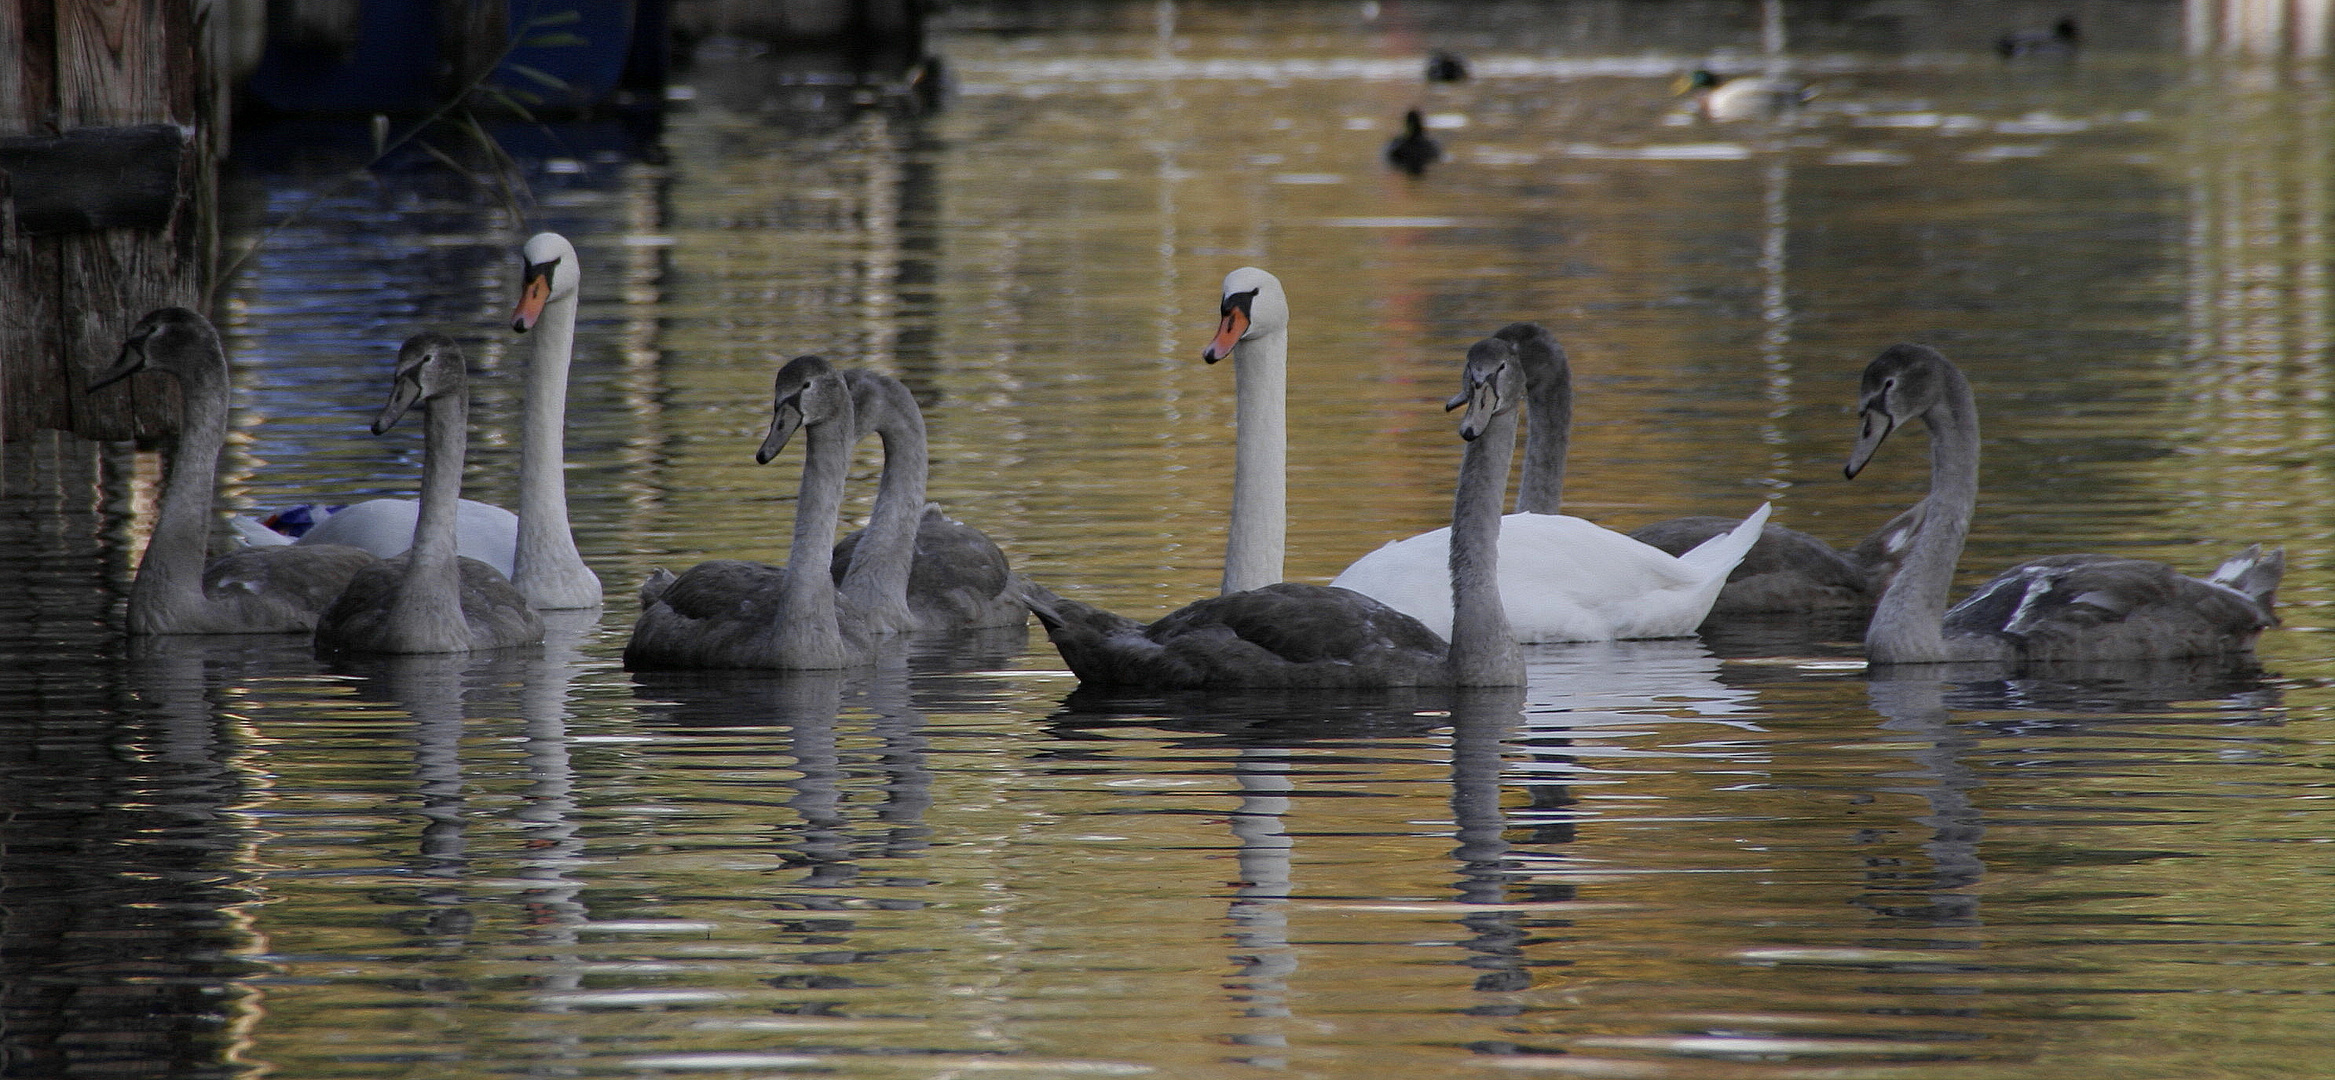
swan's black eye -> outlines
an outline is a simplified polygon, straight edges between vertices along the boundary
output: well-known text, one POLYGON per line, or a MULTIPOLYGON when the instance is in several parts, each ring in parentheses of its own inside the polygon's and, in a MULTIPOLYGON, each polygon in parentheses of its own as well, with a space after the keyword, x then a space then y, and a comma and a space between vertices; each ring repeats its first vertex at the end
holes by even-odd
POLYGON ((1257 294, 1257 288, 1238 293, 1227 295, 1223 300, 1220 310, 1220 315, 1227 314, 1237 310, 1246 316, 1250 314, 1253 301, 1257 294))

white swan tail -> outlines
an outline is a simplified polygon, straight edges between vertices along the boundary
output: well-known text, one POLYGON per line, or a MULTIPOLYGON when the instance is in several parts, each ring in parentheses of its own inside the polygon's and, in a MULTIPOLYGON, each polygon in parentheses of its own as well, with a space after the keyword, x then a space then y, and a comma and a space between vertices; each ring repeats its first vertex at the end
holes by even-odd
POLYGON ((1723 581, 1759 539, 1772 510, 1772 503, 1764 503, 1728 533, 1713 537, 1678 557, 1680 562, 1690 568, 1698 578, 1716 576, 1723 581))

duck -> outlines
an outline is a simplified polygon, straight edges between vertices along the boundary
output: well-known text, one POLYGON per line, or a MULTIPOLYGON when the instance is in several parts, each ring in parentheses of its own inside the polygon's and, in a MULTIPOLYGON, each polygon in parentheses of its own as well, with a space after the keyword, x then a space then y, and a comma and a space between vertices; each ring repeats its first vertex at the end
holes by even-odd
POLYGON ((1438 50, 1430 54, 1425 66, 1424 77, 1427 82, 1457 82, 1466 81, 1470 74, 1469 67, 1463 58, 1447 50, 1438 50))
MULTIPOLYGON (((567 390, 581 277, 580 263, 571 242, 556 232, 541 232, 522 247, 522 290, 512 323, 514 332, 538 331, 528 367, 518 482, 519 512, 468 499, 461 500, 455 514, 460 554, 484 561, 509 578, 537 609, 587 609, 602 604, 602 586, 596 574, 583 562, 574 541, 567 511, 563 446, 567 390)), ((417 499, 366 500, 333 511, 292 542, 296 544, 343 544, 359 547, 386 558, 403 552, 412 541, 419 507, 417 499)))
POLYGON ((1389 163, 1412 176, 1423 175, 1427 168, 1440 160, 1443 154, 1440 144, 1426 133, 1423 115, 1418 109, 1411 109, 1406 112, 1404 119, 1404 133, 1391 140, 1385 149, 1384 154, 1389 163))
MULTIPOLYGON (((847 607, 865 613, 870 632, 913 634, 1024 626, 1029 619, 1018 578, 999 545, 978 529, 948 516, 939 505, 926 501, 929 452, 925 421, 913 394, 899 379, 877 371, 854 367, 839 372, 854 402, 854 443, 873 433, 881 438, 884 461, 869 525, 844 537, 833 549, 831 573, 847 607)), ((758 449, 757 461, 765 463, 780 453, 789 430, 773 430, 781 439, 758 449)))
POLYGON ((1675 86, 1676 94, 1689 98, 1695 111, 1707 121, 1728 122, 1774 118, 1788 113, 1814 98, 1815 90, 1804 83, 1772 76, 1726 76, 1699 67, 1679 79, 1675 86))
MULTIPOLYGON (((1679 556, 1587 520, 1558 513, 1572 408, 1568 358, 1553 336, 1538 323, 1517 322, 1493 335, 1514 347, 1530 398, 1526 457, 1516 511, 1501 519, 1499 586, 1513 631, 1524 642, 1592 641, 1693 636, 1734 568, 1760 536, 1770 510, 1765 502, 1728 531, 1679 556)), ((1438 584, 1436 568, 1447 558, 1450 530, 1439 529, 1386 544, 1349 564, 1330 584, 1371 595, 1441 632, 1452 616, 1450 594, 1438 584)))
POLYGON ((151 534, 134 576, 127 601, 126 631, 133 636, 312 632, 320 615, 360 571, 380 561, 372 553, 346 546, 240 548, 212 559, 208 556, 218 461, 226 440, 232 376, 228 356, 216 327, 201 313, 182 307, 164 307, 147 313, 131 328, 114 363, 86 383, 91 393, 147 370, 170 376, 180 384, 181 422, 151 534))
POLYGON ((2062 17, 2048 30, 2022 30, 2004 33, 1996 40, 1996 52, 2005 59, 2035 56, 2066 57, 2075 54, 2081 42, 2081 33, 2077 21, 2071 17, 2062 17))
POLYGON ((410 337, 399 347, 389 399, 370 426, 375 436, 385 434, 417 405, 425 411, 423 467, 415 532, 407 551, 359 571, 317 622, 314 641, 320 652, 331 654, 444 654, 494 650, 542 643, 543 619, 511 581, 486 562, 459 555, 455 508, 460 496, 468 427, 467 363, 458 343, 443 333, 425 332, 410 337))
MULTIPOLYGON (((659 570, 641 586, 642 607, 622 657, 627 670, 753 669, 783 671, 834 671, 872 663, 882 639, 866 613, 840 595, 830 567, 857 423, 852 393, 844 378, 822 357, 807 354, 788 361, 775 376, 771 425, 756 458, 765 464, 801 429, 806 454, 787 564, 783 568, 746 560, 723 559, 704 561, 678 575, 659 570)), ((911 552, 895 545, 883 557, 904 562, 911 552)))
POLYGON ((1032 585, 1025 595, 1051 641, 1085 690, 1331 689, 1401 687, 1513 687, 1525 681, 1521 651, 1507 625, 1497 580, 1501 505, 1515 442, 1522 381, 1513 343, 1489 337, 1469 348, 1458 402, 1466 405, 1459 432, 1465 443, 1454 502, 1448 581, 1456 614, 1450 634, 1441 636, 1410 616, 1359 593, 1332 586, 1279 582, 1198 600, 1147 625, 1032 585))
POLYGON ((1872 664, 1988 662, 2121 661, 2248 655, 2262 630, 2276 624, 2275 594, 2284 570, 2284 551, 2254 544, 2223 562, 2203 580, 2183 575, 2163 562, 2093 554, 2053 555, 2007 568, 1949 609, 1947 596, 1977 501, 1979 429, 1974 393, 1960 369, 1933 347, 1900 343, 1884 350, 1862 372, 1858 402, 1860 430, 1843 471, 1854 480, 1893 431, 1918 419, 1930 434, 1931 478, 1898 570, 1888 583, 1865 630, 1865 654, 1872 664))

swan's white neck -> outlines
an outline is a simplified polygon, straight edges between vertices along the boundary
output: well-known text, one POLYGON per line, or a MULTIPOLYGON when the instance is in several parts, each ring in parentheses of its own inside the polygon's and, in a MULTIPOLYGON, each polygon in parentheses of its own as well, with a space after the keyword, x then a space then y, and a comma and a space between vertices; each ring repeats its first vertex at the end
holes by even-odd
POLYGON ((549 300, 534 331, 535 345, 528 367, 518 485, 518 531, 513 563, 513 583, 532 607, 554 609, 593 607, 601 602, 600 583, 578 554, 569 523, 564 477, 564 428, 568 382, 577 310, 577 295, 573 292, 549 300))
POLYGON ((1286 536, 1286 378, 1287 332, 1285 327, 1242 340, 1233 350, 1236 384, 1236 446, 1234 488, 1221 591, 1229 595, 1282 581, 1286 536))
POLYGON ((1949 372, 1941 399, 1921 414, 1931 441, 1931 483, 1921 524, 1912 538, 1909 551, 1878 604, 1866 632, 1867 659, 1876 663, 1924 663, 1995 658, 2001 651, 1984 641, 1945 638, 1942 625, 1957 564, 1976 504, 1979 457, 1979 433, 1974 399, 1967 381, 1957 372, 1949 372))

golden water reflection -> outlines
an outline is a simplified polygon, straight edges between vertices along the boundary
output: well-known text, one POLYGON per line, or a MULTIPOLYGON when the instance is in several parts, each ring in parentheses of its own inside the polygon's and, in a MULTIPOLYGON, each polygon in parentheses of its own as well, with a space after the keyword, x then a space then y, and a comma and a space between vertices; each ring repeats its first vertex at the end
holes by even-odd
MULTIPOLYGON (((480 367, 473 491, 509 497, 517 343, 505 330, 517 242, 538 226, 573 235, 589 270, 569 444, 576 531, 612 602, 541 656, 374 668, 180 642, 165 663, 126 657, 100 627, 140 513, 10 458, 10 520, 41 520, 40 558, 6 561, 15 668, 0 673, 8 850, 58 854, 59 874, 6 869, 13 940, 66 990, 112 983, 126 925, 174 967, 118 968, 228 1004, 169 1033, 198 1073, 692 1074, 1397 1075, 1823 1076, 2273 1075, 2323 1057, 2327 707, 2327 89, 2313 66, 2188 56, 2174 4, 2085 9, 2098 48, 2071 64, 2004 66, 1989 45, 2025 8, 1912 4, 1857 19, 1780 4, 1271 5, 952 5, 941 37, 957 94, 932 116, 767 108, 785 74, 741 59, 696 68, 651 164, 574 132, 530 160, 539 200, 521 223, 429 170, 384 170, 263 251, 233 292, 243 454, 227 493, 250 507, 410 487, 413 444, 354 434, 410 321, 459 327, 480 367), (996 642, 947 664, 902 655, 850 678, 633 679, 614 664, 643 573, 711 556, 782 557, 796 466, 752 464, 776 364, 805 351, 896 372, 925 402, 935 443, 932 496, 1054 587, 1143 616, 1214 590, 1230 481, 1232 374, 1198 362, 1224 272, 1251 262, 1280 274, 1294 303, 1290 575, 1308 581, 1447 514, 1457 446, 1440 404, 1465 345, 1514 318, 1543 320, 1568 344, 1582 385, 1568 502, 1613 526, 1777 501, 1777 519, 1846 542, 1920 495, 1919 440, 1840 480, 1855 373, 1886 343, 1926 339, 1964 362, 1986 411, 1986 485, 1966 574, 2050 551, 2107 547, 2202 569, 2247 541, 2284 542, 2292 567, 2261 674, 2159 668, 2040 678, 1872 679, 1837 632, 1537 650, 1522 700, 1084 697, 1045 649, 996 642), (1682 120, 1665 87, 1683 66, 1774 62, 1819 82, 1821 94, 1788 122, 1744 128, 1682 120), (1435 116, 1451 158, 1417 180, 1386 170, 1377 153, 1412 104, 1435 116), (1425 48, 1466 50, 1477 77, 1432 89, 1417 80, 1425 48), (183 901, 154 900, 148 849, 179 852, 183 901), (90 916, 151 902, 187 923, 90 916)), ((344 174, 326 151, 250 132, 237 235, 344 174)), ((58 1061, 129 1026, 87 999, 12 989, 17 1042, 58 1061)), ((151 475, 122 450, 91 470, 151 475)))

